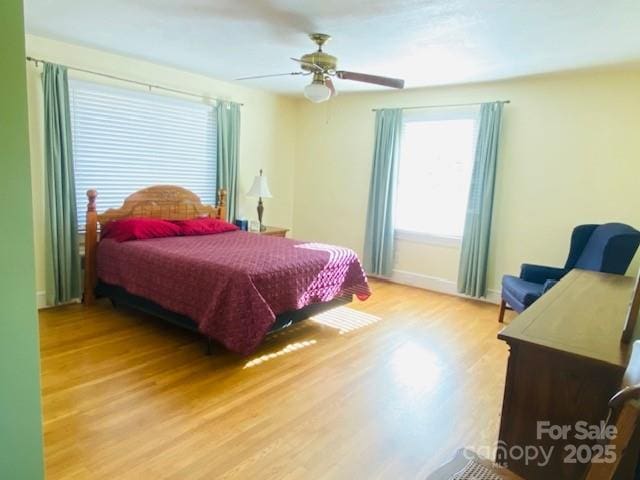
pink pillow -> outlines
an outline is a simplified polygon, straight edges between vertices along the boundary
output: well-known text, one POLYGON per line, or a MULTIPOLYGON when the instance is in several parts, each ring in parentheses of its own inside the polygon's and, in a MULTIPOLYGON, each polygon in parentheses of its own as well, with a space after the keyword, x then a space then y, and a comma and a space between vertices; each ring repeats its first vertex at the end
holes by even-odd
POLYGON ((237 226, 222 220, 206 217, 201 218, 187 220, 177 221, 172 222, 179 227, 182 235, 186 236, 203 235, 214 234, 238 230, 237 226))
POLYGON ((128 219, 117 220, 109 222, 102 228, 101 235, 101 239, 112 239, 118 242, 166 237, 178 236, 182 233, 180 227, 168 221, 152 218, 126 218, 128 219))

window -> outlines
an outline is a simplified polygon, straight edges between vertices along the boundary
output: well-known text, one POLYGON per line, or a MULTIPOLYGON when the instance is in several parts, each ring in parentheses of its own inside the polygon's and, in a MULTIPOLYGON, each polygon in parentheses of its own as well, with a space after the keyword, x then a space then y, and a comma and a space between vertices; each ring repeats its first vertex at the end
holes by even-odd
POLYGON ((477 109, 461 108, 457 107, 410 111, 405 112, 398 177, 395 227, 398 237, 415 240, 458 243, 463 233, 468 193, 474 158, 476 138, 477 109))
POLYGON ((204 203, 214 204, 216 185, 216 119, 214 107, 203 103, 164 96, 152 93, 105 86, 77 80, 70 80, 70 102, 78 220, 79 228, 84 230, 86 207, 86 191, 91 188, 98 190, 98 206, 100 211, 121 206, 125 197, 139 189, 156 184, 175 184, 190 189, 200 197, 204 203))

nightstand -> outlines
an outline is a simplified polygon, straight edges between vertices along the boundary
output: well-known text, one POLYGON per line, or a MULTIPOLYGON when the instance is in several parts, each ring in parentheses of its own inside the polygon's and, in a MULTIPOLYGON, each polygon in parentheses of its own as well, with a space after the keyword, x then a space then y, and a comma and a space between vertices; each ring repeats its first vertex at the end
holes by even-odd
POLYGON ((285 228, 277 227, 265 226, 267 230, 261 231, 256 231, 251 233, 257 233, 257 234, 274 236, 285 237, 287 232, 289 231, 289 230, 285 228))

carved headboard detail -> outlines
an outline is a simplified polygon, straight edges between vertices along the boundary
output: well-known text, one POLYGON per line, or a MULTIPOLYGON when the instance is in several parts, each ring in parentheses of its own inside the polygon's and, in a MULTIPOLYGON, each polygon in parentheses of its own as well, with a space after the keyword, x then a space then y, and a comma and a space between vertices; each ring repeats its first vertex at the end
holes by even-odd
POLYGON ((114 220, 137 217, 158 218, 169 220, 182 220, 200 217, 208 217, 226 219, 226 192, 223 188, 217 193, 217 206, 205 205, 196 194, 182 187, 170 185, 157 185, 142 189, 128 196, 120 208, 107 210, 101 214, 97 213, 96 202, 98 195, 96 190, 87 191, 88 200, 85 236, 84 285, 83 303, 87 305, 94 301, 94 290, 97 283, 96 253, 98 238, 98 224, 103 225, 114 220))

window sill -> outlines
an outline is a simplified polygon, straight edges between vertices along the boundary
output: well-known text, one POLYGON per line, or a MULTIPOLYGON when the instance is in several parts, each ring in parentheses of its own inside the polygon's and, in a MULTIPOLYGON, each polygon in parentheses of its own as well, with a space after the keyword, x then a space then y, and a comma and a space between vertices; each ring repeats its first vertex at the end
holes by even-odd
POLYGON ((432 245, 449 247, 454 248, 459 248, 461 244, 462 239, 458 237, 443 236, 420 232, 395 229, 395 238, 401 240, 411 241, 411 242, 428 244, 432 245))

